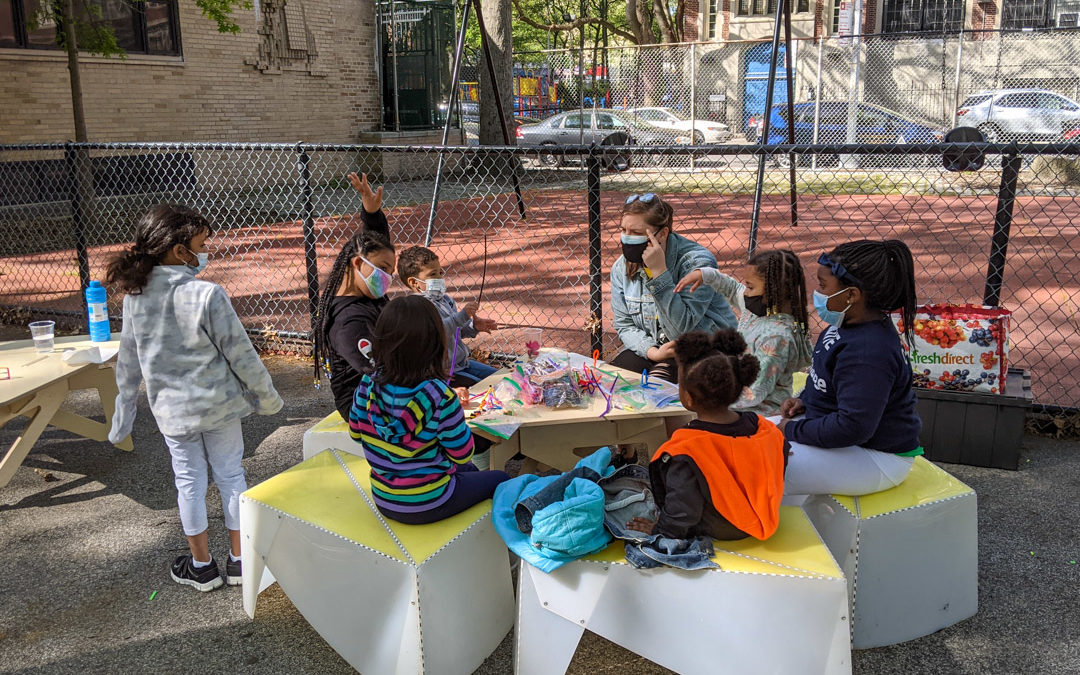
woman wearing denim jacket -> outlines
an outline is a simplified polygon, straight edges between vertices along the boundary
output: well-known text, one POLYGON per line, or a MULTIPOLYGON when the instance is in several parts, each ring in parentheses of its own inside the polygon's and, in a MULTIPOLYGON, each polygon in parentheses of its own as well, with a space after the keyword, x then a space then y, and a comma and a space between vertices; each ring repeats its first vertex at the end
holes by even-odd
POLYGON ((621 224, 622 255, 614 263, 611 273, 612 312, 614 326, 625 348, 610 363, 633 372, 648 371, 649 375, 677 383, 677 370, 674 360, 674 340, 687 332, 699 330, 711 333, 722 328, 736 328, 737 320, 727 300, 711 289, 703 293, 675 292, 674 285, 682 276, 699 267, 716 267, 716 259, 706 248, 672 232, 673 209, 655 193, 629 196, 624 206, 621 224))

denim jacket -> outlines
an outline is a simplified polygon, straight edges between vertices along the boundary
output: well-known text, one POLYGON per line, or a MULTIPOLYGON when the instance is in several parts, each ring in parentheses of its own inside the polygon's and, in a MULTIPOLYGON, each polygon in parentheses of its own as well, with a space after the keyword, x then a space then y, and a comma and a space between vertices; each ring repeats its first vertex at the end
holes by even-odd
POLYGON ((737 320, 727 300, 709 286, 702 286, 695 292, 685 290, 678 294, 674 293, 674 286, 683 276, 700 267, 716 268, 716 259, 706 248, 672 232, 668 237, 665 257, 668 269, 651 280, 642 270, 632 279, 627 279, 625 258, 621 256, 613 264, 611 272, 611 304, 614 326, 625 347, 644 358, 650 347, 657 346, 693 330, 702 330, 710 333, 721 328, 736 328, 737 320))

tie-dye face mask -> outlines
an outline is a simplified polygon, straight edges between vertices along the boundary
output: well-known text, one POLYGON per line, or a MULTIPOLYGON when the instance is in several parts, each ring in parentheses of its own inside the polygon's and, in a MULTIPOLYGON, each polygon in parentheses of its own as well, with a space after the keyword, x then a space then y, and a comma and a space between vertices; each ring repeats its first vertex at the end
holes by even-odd
POLYGON ((392 275, 384 271, 362 256, 359 256, 361 260, 372 268, 372 273, 365 277, 362 277, 372 294, 373 298, 377 299, 385 296, 388 291, 393 279, 392 275))

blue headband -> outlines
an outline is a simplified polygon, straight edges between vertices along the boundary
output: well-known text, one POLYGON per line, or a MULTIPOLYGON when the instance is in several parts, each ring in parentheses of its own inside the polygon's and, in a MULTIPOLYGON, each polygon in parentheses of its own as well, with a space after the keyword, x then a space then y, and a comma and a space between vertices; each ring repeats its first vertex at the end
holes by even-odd
POLYGON ((861 281, 856 277, 846 270, 846 268, 841 264, 832 260, 827 253, 822 253, 818 260, 819 264, 829 268, 834 276, 842 282, 847 283, 849 286, 862 287, 861 281))

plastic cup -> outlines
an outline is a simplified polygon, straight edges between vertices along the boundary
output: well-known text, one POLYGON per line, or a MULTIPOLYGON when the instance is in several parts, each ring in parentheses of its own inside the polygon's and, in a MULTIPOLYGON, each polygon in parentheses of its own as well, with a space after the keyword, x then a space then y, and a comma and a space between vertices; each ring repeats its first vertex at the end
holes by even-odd
POLYGON ((54 349, 54 333, 55 321, 39 321, 30 323, 29 326, 36 351, 39 353, 51 353, 54 349))
POLYGON ((537 356, 543 344, 543 330, 539 328, 527 328, 522 331, 523 347, 527 358, 533 358, 537 356))

